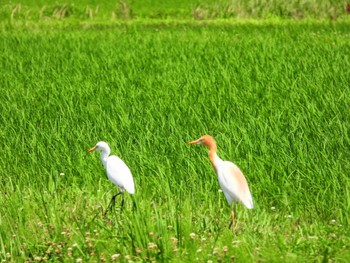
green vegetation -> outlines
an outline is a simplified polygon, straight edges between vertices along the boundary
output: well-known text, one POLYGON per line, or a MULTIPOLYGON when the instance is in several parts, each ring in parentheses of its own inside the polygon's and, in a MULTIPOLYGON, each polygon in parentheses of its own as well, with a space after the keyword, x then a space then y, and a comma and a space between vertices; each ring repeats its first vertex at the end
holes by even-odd
POLYGON ((293 1, 271 0, 222 0, 218 1, 212 0, 189 0, 185 1, 177 0, 170 1, 150 0, 137 0, 105 1, 103 2, 95 0, 67 1, 28 0, 22 3, 20 2, 6 2, 0 6, 0 14, 2 14, 2 19, 6 18, 12 20, 36 21, 59 20, 66 19, 91 20, 95 21, 104 20, 115 20, 144 19, 148 18, 153 19, 199 19, 238 18, 238 19, 253 18, 257 19, 274 17, 304 19, 304 18, 329 19, 336 19, 348 16, 348 3, 345 1, 323 0, 303 0, 293 1))
MULTIPOLYGON (((174 19, 153 20, 148 17, 122 22, 110 21, 110 16, 89 22, 75 15, 66 19, 44 21, 33 16, 46 1, 28 2, 26 8, 32 8, 33 17, 26 19, 15 14, 13 18, 2 16, 0 36, 1 81, 0 104, 0 259, 4 262, 43 261, 56 262, 150 261, 165 262, 256 262, 346 262, 350 260, 350 233, 349 229, 350 197, 350 122, 349 118, 350 92, 350 28, 346 18, 335 21, 254 20, 240 21, 225 20, 201 21, 174 19), (251 212, 239 204, 236 234, 229 231, 230 212, 207 156, 207 149, 185 144, 205 133, 215 136, 221 158, 235 162, 247 176, 256 206, 251 212), (101 140, 108 142, 112 151, 126 162, 134 175, 136 190, 135 196, 126 195, 125 209, 121 212, 119 206, 104 219, 101 213, 117 190, 108 180, 97 153, 87 154, 86 150, 101 140)), ((133 2, 133 14, 142 14, 133 2)))

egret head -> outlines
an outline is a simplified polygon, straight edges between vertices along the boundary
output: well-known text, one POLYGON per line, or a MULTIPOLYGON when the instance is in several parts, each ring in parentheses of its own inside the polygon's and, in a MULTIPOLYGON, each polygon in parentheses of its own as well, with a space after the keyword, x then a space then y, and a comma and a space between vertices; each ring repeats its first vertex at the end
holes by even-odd
POLYGON ((188 144, 195 144, 204 145, 210 148, 212 147, 216 147, 216 143, 213 137, 209 135, 204 135, 202 136, 198 139, 194 141, 188 142, 188 144))
POLYGON ((88 150, 88 152, 92 152, 96 150, 97 151, 106 151, 110 149, 107 143, 102 141, 98 142, 95 146, 88 150))

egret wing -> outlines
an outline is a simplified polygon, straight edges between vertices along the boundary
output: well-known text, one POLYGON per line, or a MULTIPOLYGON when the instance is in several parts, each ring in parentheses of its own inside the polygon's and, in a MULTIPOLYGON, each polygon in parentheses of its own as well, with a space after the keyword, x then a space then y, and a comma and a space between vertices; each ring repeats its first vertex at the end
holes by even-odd
POLYGON ((134 181, 130 170, 123 160, 116 156, 113 155, 108 158, 106 169, 108 178, 115 184, 123 189, 124 189, 129 193, 133 195, 135 191, 134 186, 134 181))
POLYGON ((236 202, 239 201, 243 203, 249 209, 253 208, 253 202, 251 194, 246 179, 240 169, 236 165, 231 162, 225 161, 218 170, 218 176, 219 182, 224 192, 228 202, 231 204, 232 200, 236 202))

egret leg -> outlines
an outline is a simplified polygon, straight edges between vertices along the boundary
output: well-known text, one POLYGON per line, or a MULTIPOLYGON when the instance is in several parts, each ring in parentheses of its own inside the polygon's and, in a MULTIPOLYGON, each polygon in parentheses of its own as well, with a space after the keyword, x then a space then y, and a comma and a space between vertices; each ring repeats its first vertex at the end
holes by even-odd
POLYGON ((231 215, 232 219, 229 225, 229 230, 231 227, 233 232, 234 230, 235 221, 236 215, 236 203, 234 203, 234 207, 232 211, 231 209, 231 215))
POLYGON ((105 216, 110 209, 115 206, 115 200, 118 195, 122 194, 122 192, 120 192, 116 194, 112 197, 110 202, 108 206, 103 215, 105 216))
POLYGON ((124 205, 124 193, 122 190, 120 193, 122 196, 121 207, 125 206, 124 205))

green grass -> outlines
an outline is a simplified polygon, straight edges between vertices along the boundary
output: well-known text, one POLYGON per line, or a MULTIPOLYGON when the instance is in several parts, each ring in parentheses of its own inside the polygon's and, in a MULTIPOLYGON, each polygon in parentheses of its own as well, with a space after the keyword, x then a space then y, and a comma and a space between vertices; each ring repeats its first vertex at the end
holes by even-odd
POLYGON ((60 20, 73 19, 95 21, 104 20, 155 19, 193 19, 200 20, 207 19, 230 18, 244 19, 248 18, 261 19, 274 17, 300 19, 310 18, 317 19, 336 19, 343 18, 348 16, 347 5, 350 4, 346 1, 322 0, 303 0, 293 1, 271 0, 189 0, 185 1, 177 0, 168 1, 154 0, 135 0, 103 1, 92 0, 70 1, 59 0, 55 1, 39 0, 30 0, 15 2, 5 0, 0 6, 0 12, 2 20, 7 19, 11 21, 15 20, 34 21, 60 20))
POLYGON ((349 26, 348 22, 245 22, 235 23, 216 21, 204 23, 155 23, 89 24, 85 26, 69 23, 62 27, 54 23, 41 27, 34 26, 14 28, 3 26, 0 37, 1 59, 0 128, 0 258, 7 263, 36 260, 73 262, 80 258, 85 262, 111 261, 112 255, 120 254, 118 261, 199 262, 257 261, 270 262, 346 262, 350 259, 349 240, 350 184, 349 91, 350 61, 349 26), (230 218, 229 209, 203 147, 190 146, 185 143, 207 133, 216 137, 220 156, 239 165, 248 179, 256 207, 249 212, 241 204, 238 208, 237 231, 235 235, 227 228, 230 218), (86 150, 100 140, 106 140, 114 153, 126 161, 135 177, 136 191, 135 197, 126 196, 126 206, 122 214, 118 208, 105 219, 101 213, 117 189, 107 179, 98 154, 87 154, 86 150))

